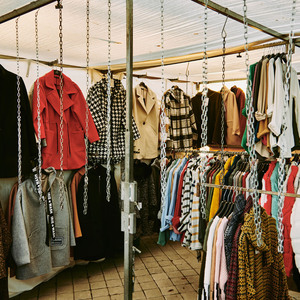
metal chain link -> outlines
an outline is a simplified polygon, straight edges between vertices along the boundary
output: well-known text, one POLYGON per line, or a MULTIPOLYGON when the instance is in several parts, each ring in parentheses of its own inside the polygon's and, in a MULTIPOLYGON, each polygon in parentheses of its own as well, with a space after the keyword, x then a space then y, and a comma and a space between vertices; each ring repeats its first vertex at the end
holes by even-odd
MULTIPOLYGON (((201 149, 207 145, 207 135, 208 113, 208 102, 209 100, 207 96, 208 89, 207 84, 208 80, 207 75, 207 31, 208 7, 207 8, 208 0, 205 0, 204 17, 204 53, 202 67, 203 71, 203 86, 202 99, 201 110, 202 108, 201 117, 201 149)), ((200 208, 202 219, 206 220, 206 206, 207 190, 205 184, 206 180, 206 176, 202 175, 200 179, 201 184, 200 189, 200 208)), ((204 170, 205 164, 207 160, 205 155, 201 160, 200 175, 204 170)))
POLYGON ((257 240, 257 245, 260 246, 262 242, 261 216, 261 212, 260 207, 258 202, 259 198, 258 191, 258 182, 257 165, 258 163, 255 148, 254 110, 253 103, 253 98, 251 95, 251 86, 249 70, 249 64, 248 41, 248 30, 247 7, 246 0, 244 0, 243 4, 243 8, 244 16, 243 14, 244 28, 245 49, 246 51, 245 59, 247 78, 246 103, 249 103, 247 110, 247 132, 249 143, 248 149, 249 149, 250 176, 250 187, 254 190, 251 194, 253 201, 255 232, 257 240))
POLYGON ((225 58, 226 48, 226 39, 227 35, 225 29, 228 17, 227 17, 224 24, 221 34, 222 38, 222 86, 221 95, 222 99, 221 108, 221 167, 220 184, 223 185, 224 173, 224 154, 225 134, 225 70, 226 62, 225 58))
MULTIPOLYGON (((88 210, 88 144, 89 122, 89 110, 87 101, 86 100, 86 105, 85 126, 85 146, 86 150, 85 155, 85 169, 84 182, 83 203, 83 214, 86 215, 88 210)), ((90 4, 89 0, 87 0, 86 3, 86 92, 88 96, 89 86, 89 75, 90 45, 90 4)))
POLYGON ((20 82, 20 65, 19 44, 19 16, 16 20, 15 28, 16 30, 16 49, 17 77, 17 130, 18 150, 18 186, 20 186, 22 181, 22 147, 21 142, 22 138, 21 123, 21 103, 20 82))
MULTIPOLYGON (((284 144, 280 151, 279 173, 278 186, 278 252, 283 253, 284 251, 283 244, 284 240, 283 233, 284 228, 283 221, 283 214, 282 212, 284 204, 284 199, 285 197, 283 193, 285 177, 285 171, 286 161, 285 157, 286 149, 286 145, 284 144)), ((286 116, 289 103, 290 99, 290 89, 291 67, 292 52, 294 33, 294 23, 296 11, 296 0, 293 0, 292 5, 291 20, 291 28, 289 34, 289 39, 287 61, 286 65, 285 82, 284 86, 285 92, 284 104, 283 111, 282 130, 283 140, 286 134, 286 116)))
POLYGON ((63 209, 64 205, 64 184, 63 163, 64 159, 63 148, 63 126, 64 128, 63 119, 64 112, 63 101, 63 34, 62 13, 62 0, 58 0, 58 4, 57 7, 59 10, 59 38, 60 66, 60 118, 60 173, 59 175, 61 180, 60 183, 60 208, 63 209))
POLYGON ((36 80, 37 102, 37 110, 38 132, 38 137, 37 135, 38 143, 38 171, 37 169, 38 175, 39 184, 38 188, 41 189, 38 191, 40 204, 41 204, 43 200, 41 188, 42 184, 42 159, 41 138, 41 113, 40 109, 41 105, 40 100, 40 91, 39 60, 39 45, 38 24, 38 16, 39 10, 37 10, 35 14, 35 35, 36 57, 36 74, 37 78, 36 80))
POLYGON ((161 181, 161 200, 164 204, 165 198, 167 181, 166 174, 166 142, 167 138, 166 125, 166 109, 164 95, 165 90, 164 57, 164 0, 161 0, 160 3, 161 4, 160 9, 161 15, 160 13, 161 29, 161 89, 162 95, 161 102, 160 125, 161 138, 160 147, 160 151, 161 151, 160 155, 161 181))
POLYGON ((111 196, 111 0, 108 0, 108 61, 107 82, 107 141, 106 139, 107 147, 107 167, 106 188, 106 198, 109 203, 111 196))

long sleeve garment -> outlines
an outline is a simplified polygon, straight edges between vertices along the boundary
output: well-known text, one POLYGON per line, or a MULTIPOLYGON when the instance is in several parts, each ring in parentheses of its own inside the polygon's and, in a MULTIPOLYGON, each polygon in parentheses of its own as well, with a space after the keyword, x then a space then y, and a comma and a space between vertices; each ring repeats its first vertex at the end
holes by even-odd
POLYGON ((192 168, 195 164, 195 160, 191 159, 189 162, 185 177, 184 178, 183 189, 181 209, 180 226, 178 227, 178 231, 182 233, 186 231, 187 230, 191 215, 191 210, 193 199, 193 192, 194 192, 192 188, 193 181, 193 177, 192 168))
POLYGON ((229 145, 241 145, 240 130, 239 112, 236 99, 235 94, 232 92, 226 87, 224 87, 224 94, 225 116, 227 130, 226 133, 226 144, 229 145))
POLYGON ((181 207, 181 200, 183 196, 183 186, 184 176, 185 176, 188 165, 189 162, 187 161, 180 175, 179 183, 178 187, 178 191, 177 196, 175 208, 174 215, 172 219, 173 231, 178 234, 180 234, 180 232, 178 230, 179 224, 180 226, 181 207))
POLYGON ((210 275, 209 294, 209 299, 213 300, 214 298, 214 286, 215 288, 214 281, 215 275, 216 257, 216 243, 218 235, 219 228, 222 222, 222 219, 220 219, 216 227, 214 236, 213 240, 212 251, 212 255, 211 268, 210 275))
POLYGON ((207 248, 205 265, 204 282, 204 288, 202 292, 202 296, 201 299, 204 300, 209 299, 210 281, 211 266, 212 258, 212 253, 213 241, 216 227, 220 219, 217 215, 213 221, 210 227, 208 236, 207 241, 207 248))
MULTIPOLYGON (((0 113, 0 133, 1 137, 0 152, 0 178, 14 177, 18 175, 18 143, 17 120, 17 76, 3 68, 0 63, 0 89, 1 87, 0 104, 1 108, 0 113)), ((22 171, 23 175, 28 175, 31 171, 32 168, 31 163, 37 156, 37 150, 32 119, 32 116, 28 99, 26 88, 22 78, 19 78, 20 86, 21 123, 21 139, 22 161, 22 171)))
MULTIPOLYGON (((291 216, 290 220, 291 224, 291 228, 290 235, 293 251, 294 252, 295 264, 299 271, 300 271, 300 232, 299 228, 300 224, 300 201, 298 200, 297 199, 293 207, 291 216)), ((299 185, 297 192, 299 195, 300 191, 300 187, 299 185)))
MULTIPOLYGON (((221 195, 221 190, 218 188, 214 188, 214 190, 211 205, 209 216, 209 221, 214 216, 218 209, 221 195)), ((224 166, 224 170, 223 175, 225 176, 231 165, 233 161, 234 157, 230 157, 226 162, 224 166)), ((222 182, 223 178, 221 178, 222 174, 222 170, 220 170, 220 171, 216 177, 215 182, 215 184, 219 185, 222 182)))
POLYGON ((251 196, 247 199, 245 208, 243 214, 240 216, 239 223, 236 230, 233 238, 231 251, 230 258, 230 264, 228 270, 228 278, 226 288, 226 300, 236 300, 237 298, 237 293, 238 271, 238 246, 241 230, 243 218, 245 213, 249 213, 253 205, 253 202, 251 196))
MULTIPOLYGON (((89 131, 86 133, 86 102, 82 93, 78 86, 69 78, 63 74, 63 170, 78 169, 85 165, 85 155, 86 149, 84 136, 88 136, 89 141, 92 143, 99 140, 99 136, 96 129, 93 119, 89 111, 88 112, 89 131)), ((41 126, 41 139, 45 139, 46 146, 42 148, 42 159, 43 161, 42 168, 54 167, 56 169, 60 169, 60 149, 61 151, 60 138, 60 77, 55 75, 53 70, 39 79, 39 87, 41 126)), ((35 82, 33 98, 33 108, 32 115, 36 136, 38 136, 38 93, 37 82, 35 82)))
MULTIPOLYGON (((209 98, 207 113, 208 118, 207 122, 207 144, 214 144, 221 145, 221 126, 222 98, 221 93, 208 89, 207 94, 208 100, 209 98)), ((201 143, 202 141, 201 137, 202 111, 202 93, 198 93, 191 99, 192 103, 192 108, 195 115, 196 125, 197 125, 198 139, 196 144, 197 148, 201 147, 201 143)))
POLYGON ((278 240, 275 219, 269 216, 262 207, 261 209, 262 244, 258 246, 255 232, 254 213, 252 208, 249 214, 245 214, 244 223, 241 230, 238 249, 238 265, 239 267, 238 278, 237 299, 243 300, 248 299, 258 300, 273 299, 290 299, 288 292, 287 278, 285 273, 282 253, 278 253, 278 240))
POLYGON ((172 182, 172 177, 174 170, 177 166, 181 160, 177 160, 170 170, 167 182, 167 187, 164 201, 162 211, 161 220, 161 224, 158 241, 158 244, 164 246, 169 238, 169 230, 168 230, 170 226, 167 222, 166 218, 170 203, 171 192, 172 182))
POLYGON ((217 235, 216 246, 216 260, 215 264, 214 289, 214 298, 215 300, 219 299, 218 294, 220 278, 221 276, 223 280, 223 277, 227 275, 220 272, 221 270, 222 253, 226 254, 223 252, 224 244, 224 232, 228 222, 228 218, 224 217, 219 227, 217 235))
MULTIPOLYGON (((174 216, 175 207, 177 198, 178 189, 178 185, 181 173, 186 164, 187 160, 186 156, 185 158, 183 158, 177 170, 175 171, 174 176, 173 188, 171 197, 170 201, 170 205, 166 216, 166 221, 170 228, 171 226, 172 228, 172 220, 174 216)), ((177 241, 181 240, 180 239, 180 234, 178 234, 173 231, 171 231, 170 236, 170 240, 177 241)))
MULTIPOLYGON (((276 165, 276 161, 272 161, 270 164, 268 169, 266 173, 264 174, 263 179, 265 184, 264 185, 266 191, 271 191, 271 176, 274 170, 276 165)), ((269 216, 270 214, 271 216, 272 200, 272 195, 266 194, 262 194, 261 197, 261 202, 262 208, 263 206, 269 216)))
POLYGON ((145 88, 138 84, 133 91, 133 103, 132 108, 133 112, 133 116, 140 134, 140 138, 134 142, 134 158, 139 159, 152 159, 158 156, 158 140, 159 127, 159 104, 157 100, 156 95, 149 87, 145 88))
POLYGON ((170 121, 170 126, 168 136, 171 141, 171 147, 175 149, 180 148, 187 149, 193 147, 193 141, 197 141, 198 138, 197 127, 194 114, 191 105, 190 99, 181 89, 177 88, 172 88, 166 92, 164 96, 165 100, 167 116, 170 121))
POLYGON ((84 208, 84 199, 83 195, 84 187, 84 177, 82 177, 78 187, 78 191, 76 196, 79 220, 83 236, 76 239, 76 246, 74 250, 74 259, 93 260, 98 260, 98 259, 111 256, 118 251, 122 249, 122 244, 123 234, 121 231, 121 214, 118 201, 118 195, 116 182, 112 171, 110 180, 111 188, 111 195, 109 203, 106 198, 106 185, 107 179, 106 168, 99 166, 88 171, 88 177, 89 182, 88 187, 88 201, 87 214, 83 214, 84 208))
POLYGON ((17 279, 23 280, 49 273, 53 267, 67 266, 70 262, 70 246, 75 246, 75 242, 67 189, 59 177, 56 176, 56 172, 53 168, 49 168, 44 171, 49 175, 42 178, 42 188, 44 193, 50 191, 52 199, 54 215, 56 236, 55 239, 47 236, 50 229, 47 225, 45 208, 44 203, 40 203, 33 177, 26 180, 19 187, 14 210, 14 214, 12 222, 12 235, 13 239, 12 246, 12 255, 17 267, 16 273, 17 279), (62 203, 60 203, 60 185, 63 184, 63 192, 62 203))
MULTIPOLYGON (((271 176, 271 187, 273 192, 278 192, 278 187, 279 169, 279 163, 277 162, 275 167, 271 176)), ((271 212, 272 216, 276 221, 277 227, 278 225, 278 195, 272 195, 272 199, 271 212)))
POLYGON ((232 217, 230 221, 229 222, 224 234, 225 251, 226 259, 227 269, 229 269, 230 263, 230 259, 232 247, 232 241, 238 225, 240 218, 244 211, 246 203, 244 196, 240 193, 236 198, 236 200, 234 204, 234 208, 232 217))
MULTIPOLYGON (((249 73, 250 89, 254 88, 253 87, 253 84, 257 63, 250 65, 249 69, 249 73)), ((248 150, 248 146, 247 141, 248 143, 247 130, 247 123, 245 129, 242 139, 241 144, 241 145, 247 152, 248 150)), ((249 104, 250 99, 246 99, 245 104, 245 106, 243 110, 242 109, 242 113, 247 119, 247 109, 249 108, 250 102, 249 104)))
MULTIPOLYGON (((96 126, 100 139, 97 141, 90 144, 88 149, 89 159, 92 163, 100 163, 105 164, 107 159, 107 79, 103 78, 89 89, 87 97, 87 102, 96 126)), ((125 139, 126 117, 126 92, 120 80, 114 79, 111 88, 111 159, 114 164, 118 163, 125 158, 125 139)), ((134 119, 132 118, 133 141, 139 139, 140 135, 134 119)))
POLYGON ((245 107, 245 94, 243 90, 242 89, 235 86, 234 85, 231 89, 231 91, 235 93, 238 108, 239 112, 239 119, 240 125, 239 123, 240 129, 240 136, 242 139, 246 126, 246 118, 243 114, 242 112, 244 107, 245 107))
MULTIPOLYGON (((292 274, 293 264, 293 252, 290 235, 291 227, 291 223, 290 221, 293 208, 295 201, 295 197, 290 197, 286 196, 284 200, 284 204, 282 214, 283 212, 283 218, 282 222, 284 227, 283 233, 284 239, 284 251, 283 255, 286 274, 288 277, 292 274)), ((298 172, 299 171, 298 166, 293 165, 290 167, 291 171, 291 172, 287 180, 287 184, 286 191, 288 193, 294 194, 295 192, 294 185, 294 181, 296 176, 298 172)))

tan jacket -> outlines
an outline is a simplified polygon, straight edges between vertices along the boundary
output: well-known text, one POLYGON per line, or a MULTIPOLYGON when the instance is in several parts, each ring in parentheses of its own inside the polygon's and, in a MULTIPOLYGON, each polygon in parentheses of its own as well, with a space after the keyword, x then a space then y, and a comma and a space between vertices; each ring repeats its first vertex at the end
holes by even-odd
POLYGON ((224 94, 225 114, 225 118, 227 127, 227 131, 226 140, 227 145, 241 145, 240 130, 239 113, 236 98, 234 93, 232 92, 225 86, 224 89, 224 94))
POLYGON ((133 116, 135 120, 141 137, 134 142, 134 158, 139 159, 150 159, 154 158, 158 156, 158 143, 159 135, 158 137, 159 127, 159 105, 157 100, 156 95, 149 87, 147 89, 142 87, 143 86, 139 85, 134 88, 133 95, 133 116))

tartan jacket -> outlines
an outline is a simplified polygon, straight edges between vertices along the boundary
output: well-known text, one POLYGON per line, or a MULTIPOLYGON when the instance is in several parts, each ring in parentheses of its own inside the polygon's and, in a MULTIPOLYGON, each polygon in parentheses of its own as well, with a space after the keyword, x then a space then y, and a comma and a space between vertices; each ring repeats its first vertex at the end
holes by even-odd
MULTIPOLYGON (((107 155, 107 79, 103 78, 89 89, 87 100, 88 105, 95 124, 100 138, 100 140, 90 144, 88 149, 89 161, 93 163, 106 163, 107 155)), ((120 80, 114 79, 111 89, 111 155, 112 163, 118 163, 125 158, 125 138, 126 116, 126 92, 120 80)), ((136 124, 133 118, 132 128, 134 140, 140 139, 140 135, 136 124)))
POLYGON ((192 147, 198 139, 197 126, 196 127, 195 117, 191 105, 190 97, 177 87, 171 87, 164 95, 167 116, 170 121, 170 127, 168 133, 168 137, 171 141, 171 149, 185 148, 187 149, 192 147))

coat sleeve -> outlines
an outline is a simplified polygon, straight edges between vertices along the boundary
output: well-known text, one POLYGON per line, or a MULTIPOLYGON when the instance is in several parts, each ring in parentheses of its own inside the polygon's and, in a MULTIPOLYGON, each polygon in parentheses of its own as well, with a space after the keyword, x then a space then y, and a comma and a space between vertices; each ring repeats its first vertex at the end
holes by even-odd
MULTIPOLYGON (((45 127, 42 116, 44 111, 46 107, 46 98, 44 90, 42 84, 41 80, 39 86, 40 107, 40 114, 41 118, 40 119, 41 139, 45 139, 46 137, 45 131, 45 127)), ((32 114, 34 129, 37 137, 38 139, 38 114, 37 107, 38 105, 37 80, 34 84, 33 98, 32 101, 32 114)))
POLYGON ((76 98, 74 100, 75 105, 74 106, 74 111, 84 131, 90 142, 91 143, 92 143, 99 140, 99 136, 93 119, 92 117, 86 101, 81 91, 77 85, 77 93, 72 97, 76 98), (88 109, 88 127, 89 129, 87 133, 86 131, 86 109, 88 109))
POLYGON ((295 117, 297 125, 298 133, 299 135, 300 133, 300 88, 298 80, 296 71, 293 69, 292 68, 291 85, 291 97, 289 98, 294 98, 295 104, 295 117))
POLYGON ((235 94, 232 92, 231 91, 229 96, 231 100, 232 106, 233 121, 232 134, 235 135, 240 135, 240 127, 239 116, 239 112, 238 108, 235 94))
POLYGON ((12 244, 12 256, 17 266, 21 266, 30 263, 30 254, 25 223, 22 207, 22 187, 18 190, 17 194, 12 222, 12 235, 13 239, 12 244))

